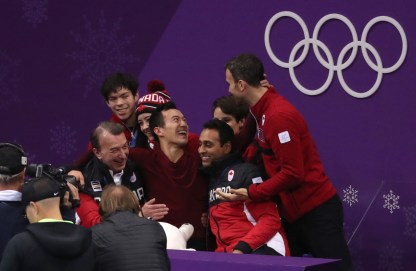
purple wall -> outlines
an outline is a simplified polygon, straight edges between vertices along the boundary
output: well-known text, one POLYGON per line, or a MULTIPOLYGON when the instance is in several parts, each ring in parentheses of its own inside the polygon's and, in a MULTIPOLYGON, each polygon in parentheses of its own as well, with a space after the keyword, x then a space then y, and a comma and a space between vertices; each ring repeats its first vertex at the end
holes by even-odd
MULTIPOLYGON (((104 75, 112 71, 123 70, 138 75, 144 93, 146 81, 156 78, 163 80, 179 106, 188 118, 192 131, 199 132, 204 121, 210 118, 211 102, 217 97, 227 93, 223 66, 228 59, 242 52, 253 52, 263 59, 268 77, 272 84, 303 113, 308 122, 317 144, 328 174, 337 188, 345 207, 345 227, 356 270, 407 270, 416 264, 416 183, 411 171, 416 159, 415 91, 416 79, 414 75, 416 34, 414 12, 416 5, 413 1, 362 0, 338 1, 323 0, 261 1, 216 0, 204 1, 70 1, 24 0, 3 3, 1 7, 0 44, 0 104, 1 124, 0 139, 20 142, 28 151, 32 163, 51 162, 58 165, 75 159, 85 148, 90 132, 100 120, 109 118, 110 114, 98 93, 104 75), (293 11, 303 20, 311 38, 318 21, 326 15, 336 13, 345 16, 352 24, 358 36, 357 42, 362 41, 361 35, 367 23, 377 16, 387 16, 400 23, 407 41, 407 50, 404 60, 395 71, 388 73, 380 68, 381 82, 374 94, 364 99, 354 98, 348 94, 338 78, 340 70, 334 69, 332 80, 324 93, 314 96, 306 95, 297 89, 287 69, 274 63, 266 50, 264 38, 266 26, 273 15, 283 11, 293 11)), ((381 22, 370 28, 364 46, 374 48, 384 68, 394 65, 400 57, 402 50, 401 35, 391 23, 381 22)), ((276 22, 270 32, 271 49, 278 58, 287 62, 294 46, 304 38, 301 26, 292 19, 285 17, 276 22)), ((336 66, 341 51, 352 39, 348 26, 337 20, 330 20, 322 25, 316 44, 326 46, 336 66)), ((361 93, 371 88, 377 78, 377 72, 371 69, 359 49, 349 68, 341 69, 348 87, 361 93)), ((311 47, 306 59, 294 69, 297 78, 304 87, 315 90, 325 83, 329 71, 317 59, 311 47)), ((370 53, 370 60, 376 63, 374 55, 370 53)), ((349 59, 350 50, 343 59, 349 59)))

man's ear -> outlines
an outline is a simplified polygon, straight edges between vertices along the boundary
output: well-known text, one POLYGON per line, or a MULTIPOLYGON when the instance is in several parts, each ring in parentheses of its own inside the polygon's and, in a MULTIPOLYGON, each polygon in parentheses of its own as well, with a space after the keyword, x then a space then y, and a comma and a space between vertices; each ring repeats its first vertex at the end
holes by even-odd
POLYGON ((38 207, 36 203, 31 201, 30 203, 29 201, 29 205, 33 208, 35 214, 38 214, 38 207))
POLYGON ((102 156, 100 151, 96 148, 94 148, 92 149, 94 154, 97 158, 101 160, 102 156))
POLYGON ((241 129, 244 125, 246 119, 244 118, 240 119, 237 123, 239 128, 241 129))
POLYGON ((231 152, 232 148, 231 142, 227 142, 222 146, 224 146, 226 153, 229 154, 231 152))
POLYGON ((136 94, 135 96, 134 94, 134 99, 135 103, 137 103, 139 98, 139 89, 136 94))
POLYGON ((163 128, 159 127, 154 127, 153 132, 159 137, 161 137, 163 134, 163 128))
POLYGON ((242 92, 246 89, 247 85, 247 82, 243 80, 240 80, 237 82, 240 92, 242 92))

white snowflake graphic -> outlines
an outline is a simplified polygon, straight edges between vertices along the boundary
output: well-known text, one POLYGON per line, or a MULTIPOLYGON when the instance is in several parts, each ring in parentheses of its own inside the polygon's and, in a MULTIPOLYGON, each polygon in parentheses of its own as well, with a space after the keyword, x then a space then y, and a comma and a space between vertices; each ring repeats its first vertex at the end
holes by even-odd
POLYGON ((106 20, 102 11, 96 29, 93 27, 91 22, 84 17, 86 31, 85 35, 75 33, 71 33, 76 41, 80 46, 79 50, 68 54, 66 56, 81 64, 79 68, 71 78, 76 79, 83 77, 88 81, 84 94, 86 98, 92 88, 96 89, 96 86, 101 84, 105 77, 109 74, 117 71, 124 70, 125 64, 137 62, 139 59, 127 54, 126 46, 130 45, 135 35, 127 36, 123 36, 118 33, 120 29, 121 18, 114 22, 111 28, 106 27, 106 20))
POLYGON ((35 29, 39 24, 48 19, 46 15, 47 10, 46 6, 48 2, 47 0, 22 0, 23 4, 23 19, 25 19, 29 24, 30 22, 35 29))
POLYGON ((403 258, 403 251, 400 250, 395 246, 391 243, 389 243, 380 251, 379 260, 379 270, 392 271, 398 271, 403 270, 403 264, 402 266, 403 258))
POLYGON ((343 201, 348 203, 350 207, 354 204, 358 202, 358 190, 354 189, 351 185, 348 188, 344 189, 343 190, 344 195, 343 197, 343 201))
POLYGON ((405 214, 406 222, 406 228, 404 232, 404 236, 405 235, 412 237, 416 239, 416 205, 412 207, 407 207, 403 208, 405 214))
POLYGON ((0 109, 6 109, 11 105, 17 102, 21 101, 18 94, 17 87, 18 78, 17 73, 18 75, 19 60, 13 59, 4 53, 0 51, 0 97, 1 95, 0 104, 0 109))
POLYGON ((76 146, 76 142, 75 135, 77 133, 70 128, 72 127, 66 126, 64 122, 62 122, 61 125, 57 126, 53 129, 49 130, 51 131, 51 149, 53 150, 63 159, 67 158, 71 153, 76 151, 78 149, 74 146, 76 146))
POLYGON ((384 200, 385 198, 385 204, 384 202, 383 208, 389 209, 391 214, 393 213, 395 209, 400 209, 399 202, 398 203, 400 196, 396 195, 394 195, 392 190, 390 190, 388 195, 383 195, 384 200))

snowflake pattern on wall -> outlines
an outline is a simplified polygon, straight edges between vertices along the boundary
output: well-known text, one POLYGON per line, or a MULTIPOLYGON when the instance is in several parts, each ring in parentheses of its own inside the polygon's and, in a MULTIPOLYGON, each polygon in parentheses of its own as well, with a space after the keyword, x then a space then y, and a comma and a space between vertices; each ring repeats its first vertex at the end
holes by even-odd
POLYGON ((67 126, 63 121, 61 124, 50 130, 51 132, 51 149, 57 153, 62 159, 66 159, 68 157, 74 152, 78 149, 76 147, 76 141, 75 136, 76 132, 71 129, 71 127, 67 126))
POLYGON ((403 270, 403 264, 402 266, 403 256, 403 252, 391 243, 389 243, 380 251, 379 256, 379 270, 390 271, 398 271, 403 270))
POLYGON ((0 109, 5 109, 16 102, 20 102, 20 100, 17 89, 18 75, 17 77, 19 64, 20 61, 13 59, 6 54, 0 51, 0 97, 1 95, 0 104, 0 109))
POLYGON ((343 190, 344 195, 343 197, 343 201, 347 203, 351 207, 353 204, 358 203, 358 190, 354 189, 351 185, 348 188, 344 189, 343 190))
POLYGON ((407 207, 403 208, 405 215, 406 220, 406 224, 404 234, 405 235, 412 237, 416 239, 416 205, 412 207, 407 207))
POLYGON ((399 202, 398 203, 400 196, 394 194, 392 190, 390 190, 388 195, 383 195, 383 197, 385 200, 383 207, 384 208, 389 209, 391 214, 393 213, 395 209, 400 209, 399 202))
POLYGON ((41 23, 49 18, 47 16, 46 14, 47 10, 46 6, 48 2, 47 0, 23 0, 23 5, 22 10, 23 8, 23 13, 22 18, 32 25, 35 28, 41 23))
POLYGON ((123 36, 119 34, 121 18, 114 22, 112 27, 106 27, 107 23, 103 12, 101 12, 99 19, 97 28, 94 28, 91 22, 84 17, 86 33, 82 35, 78 33, 71 33, 77 43, 80 47, 78 51, 67 54, 68 57, 75 61, 80 63, 79 68, 72 77, 73 80, 84 77, 87 82, 84 93, 84 97, 87 97, 92 88, 101 85, 104 77, 113 72, 119 70, 124 70, 125 64, 137 62, 139 59, 127 54, 126 53, 126 47, 132 43, 134 35, 128 36, 123 36))

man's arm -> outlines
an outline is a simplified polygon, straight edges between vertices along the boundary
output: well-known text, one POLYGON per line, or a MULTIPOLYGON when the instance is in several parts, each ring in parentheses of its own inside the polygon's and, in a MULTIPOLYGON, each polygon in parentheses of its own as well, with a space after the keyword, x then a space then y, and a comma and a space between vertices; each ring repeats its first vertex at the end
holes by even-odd
POLYGON ((149 218, 155 220, 159 220, 166 216, 169 210, 169 208, 164 204, 156 204, 156 199, 154 198, 145 203, 142 207, 142 212, 144 217, 149 218))
POLYGON ((277 208, 274 202, 270 201, 259 202, 247 201, 246 200, 245 205, 250 214, 254 219, 256 221, 256 225, 241 239, 235 247, 234 250, 240 251, 246 254, 250 253, 254 250, 258 248, 266 243, 277 233, 280 228, 280 218, 278 215, 277 208))
MULTIPOLYGON (((259 184, 252 184, 248 189, 248 195, 252 200, 271 199, 280 192, 293 189, 300 185, 305 176, 304 161, 305 158, 302 150, 301 133, 299 126, 299 120, 292 116, 289 116, 285 114, 277 114, 273 116, 269 116, 268 120, 269 126, 265 128, 264 135, 269 144, 270 148, 273 152, 274 159, 277 159, 279 164, 279 170, 272 174, 269 171, 270 178, 259 184)), ((265 165, 266 169, 268 165, 265 165)))
POLYGON ((80 194, 79 192, 80 200, 80 207, 76 209, 76 211, 81 221, 80 225, 85 226, 83 227, 89 228, 101 222, 101 218, 98 211, 99 210, 99 206, 97 202, 90 196, 86 194, 81 192, 80 194))

